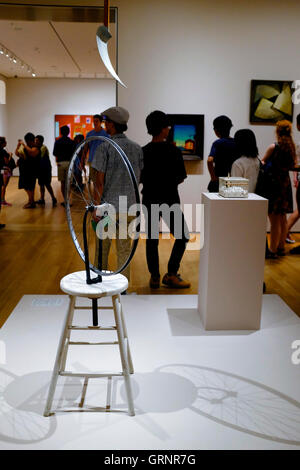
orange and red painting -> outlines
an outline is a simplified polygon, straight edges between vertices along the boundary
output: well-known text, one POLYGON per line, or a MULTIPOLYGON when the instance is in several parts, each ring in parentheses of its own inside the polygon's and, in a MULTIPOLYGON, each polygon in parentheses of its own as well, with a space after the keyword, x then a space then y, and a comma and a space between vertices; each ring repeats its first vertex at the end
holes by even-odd
POLYGON ((87 133, 93 129, 93 115, 55 115, 55 139, 60 138, 60 127, 66 125, 69 127, 70 131, 69 137, 72 139, 78 134, 83 134, 85 139, 87 133))

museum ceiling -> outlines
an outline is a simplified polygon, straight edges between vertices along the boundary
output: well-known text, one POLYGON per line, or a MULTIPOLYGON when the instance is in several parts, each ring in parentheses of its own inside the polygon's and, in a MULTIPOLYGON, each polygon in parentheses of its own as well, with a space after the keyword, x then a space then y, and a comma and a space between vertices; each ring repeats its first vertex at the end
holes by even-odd
MULTIPOLYGON (((7 78, 20 77, 32 77, 32 73, 38 78, 111 78, 99 56, 96 41, 96 32, 98 27, 103 21, 103 10, 99 8, 70 8, 26 7, 16 10, 10 6, 5 9, 0 4, 0 74, 7 78)), ((111 14, 110 30, 113 38, 108 43, 110 57, 114 67, 116 67, 116 37, 115 16, 111 14)))

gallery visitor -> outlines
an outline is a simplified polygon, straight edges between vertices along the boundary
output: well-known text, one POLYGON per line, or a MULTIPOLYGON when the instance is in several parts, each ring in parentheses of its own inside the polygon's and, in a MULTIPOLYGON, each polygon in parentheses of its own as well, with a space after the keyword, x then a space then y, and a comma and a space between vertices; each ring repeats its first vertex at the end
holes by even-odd
POLYGON ((65 207, 65 187, 69 165, 75 150, 75 144, 73 140, 68 137, 70 132, 69 126, 65 125, 60 128, 61 137, 57 139, 54 145, 53 154, 56 159, 58 170, 58 179, 61 184, 61 191, 64 201, 60 204, 65 207))
MULTIPOLYGON (((84 151, 84 147, 82 147, 78 152, 76 160, 74 164, 74 182, 72 183, 74 191, 79 191, 83 190, 84 185, 83 180, 83 172, 86 173, 85 162, 84 151)), ((80 146, 84 139, 84 135, 80 133, 75 135, 74 139, 75 147, 75 151, 80 146)))
MULTIPOLYGON (((96 149, 103 141, 95 139, 89 142, 85 145, 83 154, 85 162, 87 161, 89 168, 90 176, 89 174, 89 178, 93 183, 95 180, 96 175, 95 170, 92 165, 92 163, 96 149)), ((104 130, 102 126, 103 118, 99 114, 93 115, 93 123, 94 129, 93 129, 87 133, 86 138, 97 136, 108 137, 108 133, 104 130)))
POLYGON ((285 242, 287 234, 287 225, 286 214, 293 212, 293 207, 292 190, 289 172, 296 165, 296 156, 295 145, 292 136, 292 123, 286 120, 277 121, 276 128, 276 132, 277 142, 270 145, 267 150, 262 160, 262 164, 269 165, 271 175, 268 192, 268 212, 270 223, 270 243, 267 258, 274 259, 285 254, 285 242))
POLYGON ((6 190, 11 177, 13 174, 13 170, 17 167, 12 153, 7 151, 5 148, 7 146, 6 137, 0 137, 0 152, 2 163, 1 162, 2 180, 2 185, 0 193, 1 195, 1 206, 11 206, 12 204, 6 201, 6 190))
POLYGON ((144 159, 144 166, 141 179, 143 186, 142 192, 145 215, 147 237, 146 242, 146 254, 148 269, 151 275, 150 282, 150 288, 160 288, 159 255, 158 251, 159 241, 159 226, 161 217, 166 222, 175 240, 169 260, 167 273, 163 276, 162 283, 170 288, 190 288, 190 283, 182 279, 178 271, 189 239, 189 235, 184 216, 180 208, 180 200, 177 186, 187 177, 183 159, 180 149, 166 141, 170 129, 167 115, 161 111, 157 110, 149 114, 146 119, 147 132, 152 136, 152 141, 143 147, 144 159), (163 205, 167 210, 154 211, 154 207, 163 205))
POLYGON ((230 172, 233 163, 237 157, 236 150, 235 141, 230 135, 230 131, 233 126, 231 120, 227 116, 221 115, 214 119, 213 124, 214 132, 218 138, 212 145, 207 161, 207 165, 211 180, 210 181, 208 187, 208 192, 218 192, 219 188, 219 177, 226 177, 230 172))
MULTIPOLYGON (((287 221, 287 234, 286 243, 295 243, 295 241, 292 237, 290 233, 291 229, 300 218, 300 187, 299 183, 300 179, 300 171, 295 171, 293 174, 293 183, 296 190, 296 196, 297 206, 293 213, 289 217, 287 221)), ((296 166, 300 168, 300 141, 296 146, 296 166)), ((297 114, 296 120, 297 130, 300 131, 300 114, 297 114)), ((291 254, 296 253, 296 250, 293 250, 291 254)), ((298 249, 298 253, 300 253, 300 249, 298 249)))
MULTIPOLYGON (((92 163, 92 167, 96 170, 94 197, 95 205, 105 201, 114 207, 116 214, 117 230, 116 237, 117 259, 118 267, 122 267, 128 259, 131 249, 131 245, 132 241, 130 237, 125 238, 119 237, 118 228, 121 215, 126 212, 126 219, 129 225, 132 219, 127 213, 128 208, 136 203, 136 199, 126 166, 122 164, 119 156, 115 148, 108 142, 104 142, 96 147, 92 163), (119 196, 126 196, 126 208, 120 206, 119 196)), ((139 184, 141 172, 143 165, 143 152, 140 146, 125 135, 129 118, 129 112, 125 109, 121 107, 112 107, 102 112, 106 124, 106 128, 111 138, 125 153, 131 164, 138 184, 139 184)), ((108 258, 112 240, 106 237, 102 242, 102 269, 107 269, 108 258)), ((129 264, 121 273, 130 280, 129 264)), ((98 220, 94 213, 94 221, 98 220)))
POLYGON ((234 138, 238 158, 233 162, 231 169, 231 176, 236 177, 240 177, 249 179, 248 187, 248 191, 252 193, 255 192, 256 185, 259 171, 260 163, 258 156, 258 151, 255 134, 252 130, 248 129, 240 129, 235 133, 234 138))
POLYGON ((44 144, 44 137, 41 135, 37 135, 35 138, 35 142, 36 146, 40 149, 40 157, 38 169, 38 183, 40 187, 40 198, 36 203, 42 206, 45 206, 45 186, 51 197, 52 201, 52 205, 54 208, 57 204, 57 201, 54 195, 53 189, 51 185, 52 173, 52 168, 49 155, 49 150, 44 144))
POLYGON ((28 203, 23 206, 24 209, 31 209, 36 207, 34 199, 34 193, 35 187, 38 171, 40 155, 40 149, 36 146, 35 141, 35 137, 33 133, 29 132, 24 136, 24 142, 19 138, 15 154, 19 157, 18 160, 17 165, 19 168, 19 179, 18 188, 25 190, 28 196, 28 203))
MULTIPOLYGON (((4 158, 7 152, 6 151, 4 147, 6 146, 6 139, 3 137, 1 137, 0 140, 0 191, 2 191, 3 181, 3 170, 5 162, 5 160, 4 158), (4 144, 5 142, 5 146, 4 144)), ((1 229, 5 228, 5 224, 1 223, 0 224, 0 229, 1 229)), ((0 205, 0 214, 1 212, 1 203, 0 205)))

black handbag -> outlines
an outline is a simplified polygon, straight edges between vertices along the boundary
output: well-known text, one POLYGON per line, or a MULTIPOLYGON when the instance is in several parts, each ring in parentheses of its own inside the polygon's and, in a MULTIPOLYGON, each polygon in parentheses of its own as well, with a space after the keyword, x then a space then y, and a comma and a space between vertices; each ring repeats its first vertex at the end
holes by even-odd
POLYGON ((256 185, 255 192, 258 195, 267 199, 269 199, 271 195, 274 191, 274 170, 272 162, 275 151, 278 148, 275 144, 275 148, 272 154, 264 165, 260 160, 260 166, 256 185))

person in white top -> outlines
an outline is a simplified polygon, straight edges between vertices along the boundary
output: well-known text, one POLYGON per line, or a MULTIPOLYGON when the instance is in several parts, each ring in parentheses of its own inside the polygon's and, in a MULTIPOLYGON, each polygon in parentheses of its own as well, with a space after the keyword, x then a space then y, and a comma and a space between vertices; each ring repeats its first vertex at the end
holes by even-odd
POLYGON ((237 177, 241 177, 249 179, 249 186, 248 188, 249 192, 255 192, 256 185, 259 171, 260 163, 258 156, 258 150, 255 135, 252 130, 248 129, 242 129, 235 132, 234 139, 239 157, 232 165, 231 172, 231 176, 237 177))

